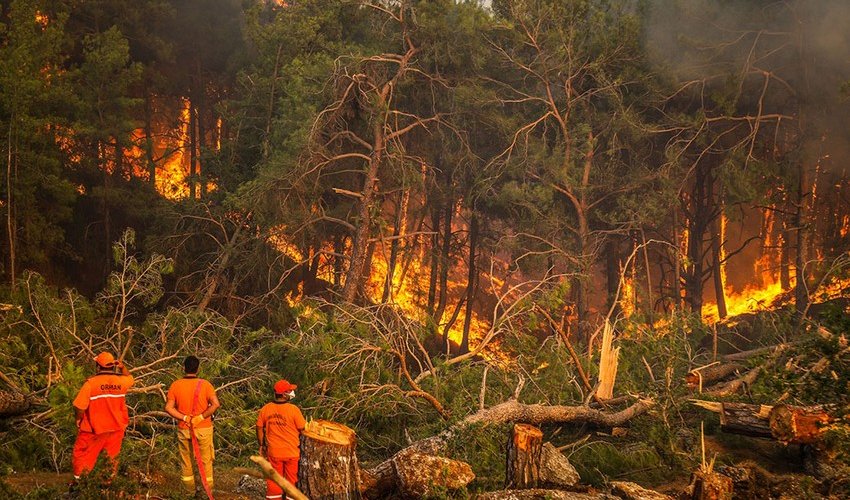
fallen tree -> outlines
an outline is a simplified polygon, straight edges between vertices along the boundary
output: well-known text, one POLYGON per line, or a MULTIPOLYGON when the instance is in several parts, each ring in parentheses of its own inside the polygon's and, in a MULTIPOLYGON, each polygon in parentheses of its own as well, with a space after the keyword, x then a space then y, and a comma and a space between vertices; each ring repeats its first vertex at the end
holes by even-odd
POLYGON ((654 400, 642 399, 622 410, 615 412, 604 412, 585 406, 577 406, 524 404, 512 399, 469 415, 442 432, 436 435, 415 442, 397 453, 393 457, 364 472, 367 478, 364 482, 369 485, 364 489, 367 496, 373 498, 382 496, 397 484, 392 460, 410 453, 417 453, 429 455, 440 455, 444 453, 447 446, 459 433, 474 424, 497 425, 518 422, 539 426, 545 424, 588 424, 600 427, 619 427, 635 417, 644 413, 654 406, 654 400))

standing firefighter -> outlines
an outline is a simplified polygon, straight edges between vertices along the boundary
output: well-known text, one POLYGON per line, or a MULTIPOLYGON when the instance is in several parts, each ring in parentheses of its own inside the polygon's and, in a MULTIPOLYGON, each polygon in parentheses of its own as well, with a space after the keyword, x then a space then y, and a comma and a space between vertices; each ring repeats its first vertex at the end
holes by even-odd
MULTIPOLYGON (((299 437, 306 424, 305 420, 299 408, 289 402, 295 395, 296 386, 285 380, 280 380, 274 384, 274 401, 268 403, 260 410, 256 424, 260 453, 267 458, 276 471, 294 485, 297 481, 298 463, 300 455, 299 444, 299 437)), ((272 500, 282 498, 283 494, 282 488, 268 479, 266 499, 272 500)))
POLYGON ((167 392, 166 412, 178 421, 178 443, 181 465, 181 481, 185 490, 190 494, 195 494, 195 481, 192 463, 192 455, 194 454, 202 484, 207 495, 212 499, 214 450, 213 441, 213 425, 210 418, 220 406, 215 390, 209 382, 197 376, 200 362, 198 358, 190 355, 184 361, 184 377, 173 382, 167 392))
POLYGON ((129 421, 125 397, 134 380, 122 362, 115 360, 113 355, 107 352, 101 352, 94 360, 97 366, 97 373, 84 383, 73 402, 78 433, 73 452, 72 460, 73 472, 75 481, 84 473, 92 470, 101 452, 105 450, 113 468, 113 475, 117 469, 117 460, 121 447, 125 431, 129 421), (120 375, 115 373, 116 368, 122 371, 120 375))

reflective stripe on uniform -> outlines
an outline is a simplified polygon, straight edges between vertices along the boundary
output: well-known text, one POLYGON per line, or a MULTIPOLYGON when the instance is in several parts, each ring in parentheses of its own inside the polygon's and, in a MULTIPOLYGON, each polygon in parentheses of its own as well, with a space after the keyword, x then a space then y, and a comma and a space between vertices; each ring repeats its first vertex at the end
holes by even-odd
POLYGON ((182 476, 181 479, 183 481, 194 481, 194 476, 182 476))
POLYGON ((276 499, 281 498, 284 496, 282 495, 268 495, 264 498, 269 499, 276 499))
POLYGON ((102 398, 123 398, 126 396, 123 394, 101 394, 99 395, 90 397, 90 400, 94 400, 102 398))

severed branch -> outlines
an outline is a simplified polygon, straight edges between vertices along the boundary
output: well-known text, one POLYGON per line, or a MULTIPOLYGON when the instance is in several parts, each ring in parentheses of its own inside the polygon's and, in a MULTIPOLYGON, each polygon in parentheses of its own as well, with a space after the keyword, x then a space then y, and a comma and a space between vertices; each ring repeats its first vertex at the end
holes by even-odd
POLYGON ((272 481, 282 489, 288 498, 295 500, 308 500, 310 499, 285 478, 278 473, 266 459, 260 456, 251 456, 250 459, 260 467, 262 472, 247 468, 237 467, 233 469, 236 473, 244 474, 262 479, 267 479, 272 481))

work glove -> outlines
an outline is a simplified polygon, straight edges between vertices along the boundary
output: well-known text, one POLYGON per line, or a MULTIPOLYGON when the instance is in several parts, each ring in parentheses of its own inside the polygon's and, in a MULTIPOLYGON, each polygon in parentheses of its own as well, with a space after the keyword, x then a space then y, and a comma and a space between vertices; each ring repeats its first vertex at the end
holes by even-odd
POLYGON ((195 426, 201 422, 206 418, 201 414, 202 415, 198 415, 191 417, 191 426, 195 426))

